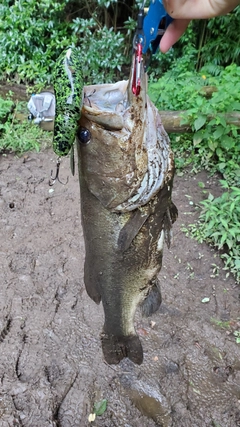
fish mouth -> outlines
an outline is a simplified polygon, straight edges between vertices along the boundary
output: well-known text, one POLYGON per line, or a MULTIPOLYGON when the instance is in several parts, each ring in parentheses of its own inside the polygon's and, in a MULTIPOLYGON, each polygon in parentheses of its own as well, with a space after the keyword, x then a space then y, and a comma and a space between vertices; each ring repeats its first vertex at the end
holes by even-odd
POLYGON ((129 79, 112 84, 104 84, 92 85, 84 87, 84 95, 82 109, 82 115, 88 119, 102 126, 108 130, 120 130, 124 127, 129 127, 129 130, 132 131, 132 125, 131 121, 136 121, 137 117, 140 121, 144 121, 145 117, 147 86, 147 78, 142 61, 141 66, 141 75, 142 77, 140 95, 136 97, 133 93, 132 90, 135 62, 135 55, 133 55, 129 79), (138 114, 132 116, 132 120, 126 120, 126 111, 132 107, 138 110, 138 114))
POLYGON ((82 115, 91 121, 98 124, 108 130, 121 130, 124 126, 124 122, 123 115, 125 111, 129 106, 127 95, 128 80, 124 80, 113 84, 105 84, 89 86, 84 87, 84 96, 82 110, 82 115))

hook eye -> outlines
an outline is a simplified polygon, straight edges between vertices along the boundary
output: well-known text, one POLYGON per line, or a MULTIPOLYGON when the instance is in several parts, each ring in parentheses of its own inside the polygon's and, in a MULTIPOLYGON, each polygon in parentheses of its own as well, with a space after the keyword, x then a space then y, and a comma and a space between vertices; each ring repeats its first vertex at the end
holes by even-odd
POLYGON ((80 143, 84 144, 85 145, 89 143, 91 139, 91 135, 90 131, 86 128, 84 127, 80 127, 77 132, 77 137, 80 143))

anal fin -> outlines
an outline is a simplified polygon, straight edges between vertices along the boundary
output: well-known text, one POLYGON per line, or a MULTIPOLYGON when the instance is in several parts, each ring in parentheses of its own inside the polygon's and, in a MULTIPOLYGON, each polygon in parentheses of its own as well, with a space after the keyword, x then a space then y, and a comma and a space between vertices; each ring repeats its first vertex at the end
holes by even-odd
POLYGON ((155 281, 151 281, 152 285, 150 290, 147 296, 143 302, 141 304, 141 311, 143 316, 148 317, 150 316, 158 310, 161 304, 162 300, 160 288, 160 284, 158 279, 153 280, 155 281))
POLYGON ((164 216, 164 239, 167 245, 168 249, 169 249, 171 244, 172 238, 172 225, 176 220, 178 216, 178 212, 177 208, 173 202, 171 202, 171 204, 169 208, 167 210, 164 216))

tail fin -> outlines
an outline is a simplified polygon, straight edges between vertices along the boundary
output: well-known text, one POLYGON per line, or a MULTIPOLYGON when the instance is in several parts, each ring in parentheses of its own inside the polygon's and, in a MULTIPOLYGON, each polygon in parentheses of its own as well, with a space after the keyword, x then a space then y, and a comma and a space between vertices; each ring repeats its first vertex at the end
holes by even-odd
POLYGON ((136 335, 126 336, 122 336, 118 337, 113 335, 108 335, 103 333, 101 337, 103 354, 105 359, 108 364, 118 364, 123 358, 127 357, 133 362, 140 365, 143 361, 143 351, 141 343, 139 337, 136 335))

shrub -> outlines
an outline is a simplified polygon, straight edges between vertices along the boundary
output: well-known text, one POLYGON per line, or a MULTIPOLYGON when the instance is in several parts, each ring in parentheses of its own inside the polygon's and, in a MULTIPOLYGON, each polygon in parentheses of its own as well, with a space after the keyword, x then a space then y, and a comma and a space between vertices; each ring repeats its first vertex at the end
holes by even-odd
POLYGON ((231 186, 230 187, 226 181, 221 180, 222 187, 226 190, 221 196, 216 198, 211 194, 209 194, 208 199, 200 202, 201 207, 201 211, 198 222, 189 226, 191 236, 201 242, 206 241, 218 249, 225 264, 225 270, 227 270, 235 275, 237 281, 240 282, 240 188, 231 186))
POLYGON ((204 168, 208 170, 212 173, 219 171, 229 183, 236 184, 240 184, 240 168, 239 164, 240 152, 240 134, 237 126, 233 124, 227 123, 226 115, 230 112, 235 111, 240 111, 240 68, 236 64, 232 64, 221 71, 220 76, 215 76, 207 75, 206 70, 202 68, 201 73, 193 72, 187 72, 180 74, 177 78, 169 72, 157 82, 149 85, 149 90, 150 96, 160 110, 186 110, 181 123, 190 123, 193 131, 193 135, 183 135, 173 137, 173 147, 177 153, 186 153, 186 163, 192 162, 195 169, 204 168), (216 91, 212 95, 210 99, 202 95, 202 88, 205 86, 214 86, 216 91))
MULTIPOLYGON (((50 139, 52 139, 52 133, 50 136, 45 132, 41 130, 38 126, 27 121, 20 121, 16 119, 16 115, 22 108, 22 104, 18 102, 14 110, 13 109, 14 105, 13 101, 9 98, 5 100, 0 98, 0 153, 10 152, 14 152, 18 154, 21 154, 27 151, 34 150, 39 151, 42 144, 46 144, 46 142, 50 142, 50 139)), ((26 104, 24 102, 25 116, 27 112, 26 108, 26 104)))

